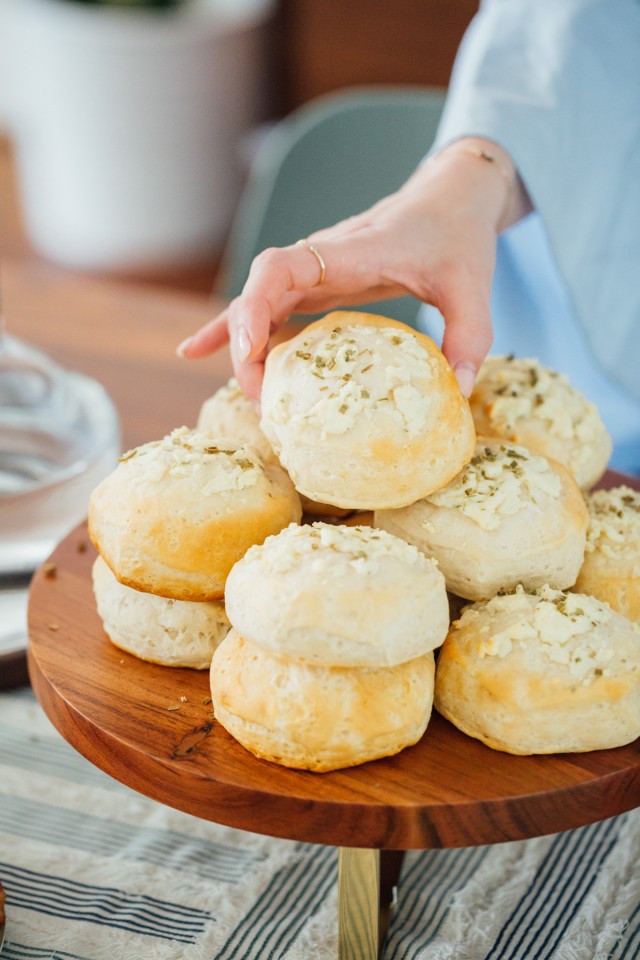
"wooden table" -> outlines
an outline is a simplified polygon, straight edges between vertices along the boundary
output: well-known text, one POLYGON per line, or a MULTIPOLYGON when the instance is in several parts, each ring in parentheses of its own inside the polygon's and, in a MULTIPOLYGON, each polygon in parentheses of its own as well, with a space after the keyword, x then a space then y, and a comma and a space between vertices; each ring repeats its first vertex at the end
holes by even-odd
MULTIPOLYGON (((341 957, 345 960, 372 960, 377 956, 385 926, 384 915, 401 860, 396 850, 491 843, 566 830, 640 805, 640 749, 637 743, 616 750, 552 757, 509 757, 464 736, 436 714, 422 742, 395 757, 324 775, 287 770, 252 757, 209 717, 207 673, 158 667, 129 656, 108 643, 96 613, 89 578, 93 554, 82 529, 65 539, 54 555, 56 576, 35 575, 30 613, 30 670, 34 688, 47 714, 70 743, 102 769, 141 792, 200 817, 267 834, 340 846, 339 912, 341 957)), ((230 375, 226 355, 195 364, 175 359, 174 346, 213 312, 206 298, 62 276, 56 271, 12 266, 5 274, 5 302, 11 332, 45 349, 58 360, 99 378, 111 393, 122 415, 125 447, 152 439, 183 423, 194 424, 201 402, 230 375)))
POLYGON ((176 345, 215 313, 220 304, 207 295, 172 291, 141 283, 119 282, 71 273, 43 263, 16 258, 3 263, 1 274, 3 312, 8 333, 44 350, 57 362, 92 376, 103 384, 114 400, 121 416, 124 449, 162 436, 176 426, 195 424, 200 406, 232 373, 227 350, 212 358, 195 362, 180 360, 175 354, 176 345))

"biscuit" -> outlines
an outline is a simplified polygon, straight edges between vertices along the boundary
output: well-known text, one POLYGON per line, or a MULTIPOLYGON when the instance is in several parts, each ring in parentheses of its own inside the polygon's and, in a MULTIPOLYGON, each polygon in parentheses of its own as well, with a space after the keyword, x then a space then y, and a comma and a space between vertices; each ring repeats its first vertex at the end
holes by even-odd
POLYGON ((446 487, 410 506, 396 510, 374 512, 374 524, 416 545, 421 551, 437 560, 450 592, 469 600, 489 599, 501 589, 508 590, 521 583, 529 589, 548 584, 559 589, 574 585, 583 560, 588 516, 581 492, 568 470, 560 464, 532 454, 524 448, 489 438, 480 441, 470 462, 446 487))
POLYGON ((612 441, 594 405, 569 383, 568 378, 544 366, 534 359, 517 359, 512 356, 489 357, 481 366, 475 386, 470 398, 471 409, 478 435, 499 437, 509 442, 519 444, 538 454, 557 461, 567 466, 582 489, 589 489, 604 474, 612 449, 612 441))
POLYGON ((351 311, 332 313, 310 325, 297 336, 275 347, 267 357, 262 396, 262 429, 300 493, 315 500, 354 509, 403 507, 445 485, 471 457, 475 443, 475 434, 467 400, 461 394, 448 363, 431 339, 391 319, 351 311))
POLYGON ((640 736, 640 628, 595 598, 542 587, 536 594, 528 594, 520 587, 515 593, 465 607, 460 619, 454 622, 438 657, 435 697, 435 708, 463 732, 498 750, 523 755, 599 750, 625 745, 640 736))
POLYGON ((449 627, 449 611, 444 579, 434 560, 429 560, 413 546, 386 532, 363 526, 335 526, 316 521, 312 526, 291 526, 249 550, 230 572, 226 587, 226 611, 235 629, 246 639, 266 649, 298 661, 329 666, 393 666, 427 653, 442 643, 449 627))
POLYGON ((600 490, 588 495, 587 502, 590 518, 584 562, 575 585, 576 592, 589 594, 607 603, 632 621, 640 621, 640 493, 624 485, 608 490, 600 490))
MULTIPOLYGON (((280 463, 260 427, 260 419, 252 403, 238 385, 233 377, 211 397, 204 402, 198 416, 197 429, 212 436, 229 436, 239 438, 255 448, 265 462, 280 463)), ((344 516, 349 511, 330 504, 320 503, 301 495, 302 513, 314 516, 344 516)))
POLYGON ((265 462, 277 461, 274 451, 260 428, 260 418, 252 403, 233 377, 204 402, 199 412, 196 429, 210 436, 221 437, 234 437, 242 440, 254 448, 265 462))
POLYGON ((122 456, 119 466, 92 491, 89 507, 89 533, 92 541, 119 581, 135 589, 179 600, 208 601, 222 598, 228 571, 247 549, 301 517, 300 500, 285 472, 274 463, 264 463, 251 447, 229 438, 218 439, 181 427, 162 439, 143 445, 122 456))
POLYGON ((141 659, 166 666, 185 667, 203 670, 210 667, 213 652, 231 628, 222 602, 194 602, 174 600, 138 591, 119 583, 101 557, 97 557, 93 567, 93 585, 97 608, 107 635, 114 645, 141 659))
POLYGON ((289 767, 320 772, 343 768, 394 754, 418 741, 425 732, 431 713, 433 692, 434 656, 431 652, 409 662, 386 668, 340 668, 298 663, 276 655, 242 637, 236 630, 231 630, 214 654, 211 667, 211 692, 216 720, 248 750, 256 756, 289 767))

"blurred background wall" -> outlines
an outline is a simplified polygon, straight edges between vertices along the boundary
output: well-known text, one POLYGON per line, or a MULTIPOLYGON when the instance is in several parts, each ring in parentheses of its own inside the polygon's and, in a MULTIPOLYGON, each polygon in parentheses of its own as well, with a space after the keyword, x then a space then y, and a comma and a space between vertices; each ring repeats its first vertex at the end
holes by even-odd
MULTIPOLYGON (((160 28, 166 48, 154 66, 148 28, 128 43, 136 50, 117 50, 108 12, 82 0, 0 0, 0 256, 29 257, 57 263, 62 269, 124 274, 168 286, 203 291, 211 288, 228 221, 233 214, 255 137, 262 127, 318 96, 348 87, 372 84, 413 84, 442 87, 447 84, 458 44, 479 3, 475 0, 314 0, 247 0, 254 23, 228 30, 229 21, 239 17, 240 0, 183 0, 175 30, 160 28), (148 212, 147 227, 155 218, 156 258, 125 254, 120 260, 92 256, 82 233, 92 221, 113 219, 115 229, 137 203, 148 212), (70 208, 63 191, 75 189, 83 175, 102 191, 106 214, 91 214, 91 195, 80 191, 73 228, 80 228, 76 237, 48 240, 44 214, 49 204, 63 211, 70 208), (150 129, 144 148, 152 158, 140 163, 142 180, 137 186, 129 168, 123 173, 130 199, 118 186, 116 169, 129 149, 124 140, 124 119, 138 132, 150 129), (200 21, 185 30, 196 35, 195 53, 171 51, 167 35, 185 29, 184 19, 196 11, 200 21), (189 207, 184 215, 175 206, 181 193, 202 221, 211 223, 210 233, 194 228, 193 242, 188 238, 189 207), (67 161, 56 142, 65 123, 75 128, 76 143, 67 161), (56 119, 56 110, 73 99, 79 120, 56 119), (106 15, 94 40, 87 31, 88 21, 97 15, 106 15), (209 189, 216 204, 208 213, 200 181, 209 189), (190 141, 204 151, 201 159, 189 160, 190 141), (50 15, 67 20, 47 34, 50 15), (154 98, 162 108, 157 121, 149 119, 154 98), (92 148, 102 163, 110 152, 102 173, 90 158, 92 148), (38 131, 37 107, 46 118, 44 133, 38 131), (191 68, 201 73, 191 84, 187 76, 191 68), (161 218, 166 200, 170 227, 161 218), (83 53, 73 67, 74 45, 83 53), (217 33, 206 48, 206 31, 217 33), (204 105, 196 102, 206 84, 204 105), (170 108, 178 111, 179 123, 171 117, 170 108), (164 200, 155 202, 152 186, 164 200), (158 239, 169 228, 165 245, 158 239), (181 216, 187 223, 180 235, 181 216), (175 55, 175 67, 166 64, 175 55)), ((127 10, 131 27, 138 14, 127 10)))
POLYGON ((478 7, 478 0, 353 0, 281 0, 279 11, 279 41, 282 59, 281 108, 288 110, 324 93, 358 84, 415 84, 437 86, 447 85, 457 47, 467 26, 478 7))

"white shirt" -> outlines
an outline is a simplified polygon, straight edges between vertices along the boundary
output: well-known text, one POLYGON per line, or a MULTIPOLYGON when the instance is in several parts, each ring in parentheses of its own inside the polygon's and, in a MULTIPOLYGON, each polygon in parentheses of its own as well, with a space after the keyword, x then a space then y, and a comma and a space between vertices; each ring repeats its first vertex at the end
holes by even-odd
POLYGON ((570 380, 597 404, 616 444, 612 465, 640 474, 640 0, 484 0, 462 43, 434 150, 464 135, 484 136, 501 144, 511 155, 538 212, 500 237, 493 300, 495 351, 534 356, 569 375, 570 380))
MULTIPOLYGON (((610 464, 613 469, 640 475, 640 403, 608 376, 596 361, 580 325, 576 319, 565 286, 554 264, 544 229, 538 215, 532 214, 500 236, 491 305, 494 336, 491 354, 515 354, 521 357, 535 357, 548 367, 567 374, 572 384, 595 404, 614 441, 614 449, 610 464)), ((444 328, 443 318, 435 308, 425 307, 419 313, 418 326, 440 345, 444 328)))

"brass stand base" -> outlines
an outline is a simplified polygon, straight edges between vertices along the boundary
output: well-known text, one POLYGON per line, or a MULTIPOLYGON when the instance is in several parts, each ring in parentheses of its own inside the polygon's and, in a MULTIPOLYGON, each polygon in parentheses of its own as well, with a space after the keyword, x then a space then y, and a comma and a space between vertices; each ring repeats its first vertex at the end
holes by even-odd
POLYGON ((381 851, 376 849, 350 848, 339 848, 338 900, 339 960, 381 960, 384 944, 394 905, 394 889, 397 885, 405 851, 381 851))

